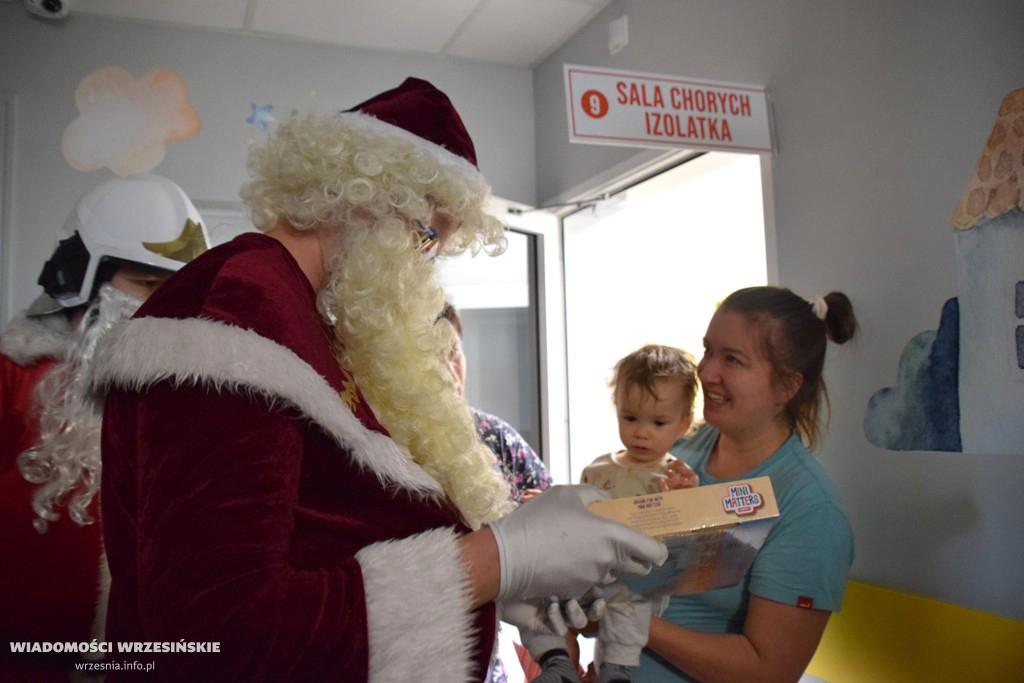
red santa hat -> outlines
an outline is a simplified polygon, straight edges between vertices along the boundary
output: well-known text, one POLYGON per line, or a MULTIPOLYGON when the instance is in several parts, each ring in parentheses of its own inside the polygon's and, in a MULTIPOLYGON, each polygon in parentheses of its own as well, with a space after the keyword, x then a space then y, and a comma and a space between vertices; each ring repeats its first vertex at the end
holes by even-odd
POLYGON ((457 111, 447 95, 425 80, 409 77, 399 86, 379 94, 340 114, 354 125, 367 127, 378 134, 404 137, 446 163, 452 164, 471 176, 480 176, 474 144, 457 111))

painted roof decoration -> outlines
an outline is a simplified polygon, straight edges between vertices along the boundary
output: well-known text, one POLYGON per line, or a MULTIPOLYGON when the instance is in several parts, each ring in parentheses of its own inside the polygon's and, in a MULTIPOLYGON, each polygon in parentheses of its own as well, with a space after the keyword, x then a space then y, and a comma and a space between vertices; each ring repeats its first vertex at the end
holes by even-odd
POLYGON ((958 229, 969 229, 983 219, 997 217, 1015 208, 1024 209, 1024 87, 1011 92, 1003 99, 995 124, 972 174, 971 179, 954 210, 952 218, 953 226, 958 229))

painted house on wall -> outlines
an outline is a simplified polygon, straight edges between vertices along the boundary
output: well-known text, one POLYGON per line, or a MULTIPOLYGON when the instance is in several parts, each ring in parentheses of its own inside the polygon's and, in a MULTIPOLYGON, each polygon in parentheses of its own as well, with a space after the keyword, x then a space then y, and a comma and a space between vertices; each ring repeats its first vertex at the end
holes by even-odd
POLYGON ((1024 89, 1015 90, 1004 98, 994 126, 951 218, 955 231, 959 294, 943 304, 938 330, 918 333, 907 345, 901 355, 896 386, 879 390, 869 401, 864 424, 866 437, 876 446, 892 450, 959 451, 971 453, 1021 453, 1024 448, 1024 89))
POLYGON ((1011 92, 1003 101, 996 122, 972 174, 971 180, 954 211, 959 287, 960 331, 959 374, 960 428, 963 452, 975 453, 1020 453, 1024 444, 1024 212, 1024 88, 1011 92))

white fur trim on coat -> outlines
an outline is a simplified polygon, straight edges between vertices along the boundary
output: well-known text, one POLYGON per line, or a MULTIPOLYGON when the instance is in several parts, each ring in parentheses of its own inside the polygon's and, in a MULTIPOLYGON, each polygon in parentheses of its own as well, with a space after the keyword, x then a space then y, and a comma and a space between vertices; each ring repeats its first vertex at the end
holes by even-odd
POLYGON ((216 391, 260 395, 272 402, 282 401, 296 408, 350 453, 360 466, 375 473, 381 481, 398 486, 424 497, 443 497, 441 485, 416 463, 408 452, 387 436, 367 428, 359 421, 325 379, 291 350, 252 331, 215 321, 195 318, 185 319, 141 318, 118 323, 99 342, 90 371, 91 386, 102 391, 111 385, 137 390, 158 382, 169 381, 177 385, 203 385, 216 391))
POLYGON ((28 365, 44 358, 63 359, 75 340, 76 336, 63 312, 37 317, 28 317, 22 312, 10 322, 0 338, 0 351, 20 365, 28 365))
POLYGON ((416 681, 420 683, 459 683, 471 681, 473 648, 475 641, 473 622, 469 615, 471 602, 465 567, 461 564, 456 534, 450 529, 437 529, 404 539, 375 544, 362 549, 356 555, 362 570, 367 606, 369 653, 369 683, 416 681))
MULTIPOLYGON (((105 630, 109 601, 111 578, 105 548, 101 548, 100 557, 98 563, 98 590, 95 615, 91 628, 91 635, 94 641, 105 642, 105 630)), ((102 661, 106 656, 102 651, 95 653, 87 653, 82 656, 89 661, 102 661)))

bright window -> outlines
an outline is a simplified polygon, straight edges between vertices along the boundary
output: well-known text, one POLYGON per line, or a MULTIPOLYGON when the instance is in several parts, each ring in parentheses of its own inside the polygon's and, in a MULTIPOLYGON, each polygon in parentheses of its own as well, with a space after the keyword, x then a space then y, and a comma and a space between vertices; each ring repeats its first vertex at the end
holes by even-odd
POLYGON ((570 478, 577 482, 583 467, 599 455, 621 448, 607 382, 616 360, 647 342, 683 347, 699 360, 702 350, 702 338, 717 302, 739 287, 767 283, 764 213, 759 156, 711 152, 589 208, 579 211, 563 220, 570 478))

